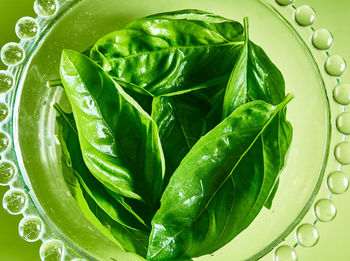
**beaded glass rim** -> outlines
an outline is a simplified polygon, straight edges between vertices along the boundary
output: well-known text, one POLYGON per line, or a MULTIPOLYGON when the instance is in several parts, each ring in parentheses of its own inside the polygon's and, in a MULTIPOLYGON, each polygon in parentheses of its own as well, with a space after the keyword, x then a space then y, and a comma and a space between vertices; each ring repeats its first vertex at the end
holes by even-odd
MULTIPOLYGON (((329 156, 322 185, 314 199, 312 206, 303 218, 298 226, 272 250, 272 260, 277 261, 294 261, 298 259, 297 251, 298 247, 314 247, 318 242, 320 237, 317 228, 317 222, 330 222, 336 217, 337 209, 331 197, 346 192, 349 186, 349 181, 343 170, 345 165, 350 165, 350 142, 345 141, 350 132, 350 112, 346 112, 346 105, 350 104, 350 84, 342 83, 339 77, 346 71, 346 62, 341 56, 329 54, 329 50, 333 43, 333 35, 326 29, 315 29, 314 24, 317 17, 313 8, 307 5, 295 6, 294 0, 260 0, 273 9, 275 13, 287 22, 309 49, 310 53, 315 60, 325 83, 327 95, 332 111, 330 118, 332 127, 338 131, 332 132, 329 156)), ((43 241, 39 251, 41 260, 45 260, 50 257, 55 257, 55 260, 68 260, 75 261, 84 260, 68 246, 61 241, 39 215, 27 191, 28 191, 18 170, 18 166, 12 133, 13 129, 13 116, 10 110, 19 77, 26 61, 26 50, 30 50, 36 46, 38 36, 48 28, 59 14, 66 11, 69 6, 81 0, 36 0, 33 7, 38 18, 24 17, 18 20, 15 29, 20 43, 6 43, 1 50, 1 60, 9 69, 0 71, 0 186, 10 186, 3 198, 3 208, 12 215, 23 215, 18 230, 21 237, 28 242, 43 241)))

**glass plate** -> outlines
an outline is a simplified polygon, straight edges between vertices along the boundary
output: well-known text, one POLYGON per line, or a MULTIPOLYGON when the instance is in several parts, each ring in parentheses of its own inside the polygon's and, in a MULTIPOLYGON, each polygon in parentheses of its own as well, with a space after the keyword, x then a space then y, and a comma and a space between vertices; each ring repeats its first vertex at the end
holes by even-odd
POLYGON ((250 23, 250 34, 253 41, 262 47, 281 71, 286 81, 286 92, 294 94, 295 98, 288 106, 288 118, 294 127, 294 135, 286 166, 281 175, 279 187, 271 209, 263 209, 251 225, 227 245, 213 254, 194 259, 197 260, 255 260, 259 259, 280 261, 297 260, 297 246, 313 247, 319 240, 316 222, 330 222, 336 216, 336 209, 331 199, 332 195, 343 193, 348 189, 348 181, 341 169, 342 165, 350 164, 350 143, 345 142, 345 134, 350 134, 350 115, 344 111, 344 106, 350 102, 350 86, 339 82, 339 78, 345 69, 345 62, 340 56, 330 55, 327 51, 332 44, 332 36, 326 29, 314 31, 315 11, 309 6, 294 7, 292 0, 225 0, 218 1, 206 0, 143 0, 82 0, 71 1, 37 0, 33 6, 39 17, 35 19, 22 19, 17 23, 16 32, 21 40, 19 44, 11 43, 4 46, 1 52, 2 61, 9 66, 7 71, 0 72, 0 117, 3 121, 0 134, 0 185, 10 185, 10 189, 5 195, 3 201, 4 208, 12 214, 24 214, 19 226, 19 234, 29 242, 43 240, 40 255, 42 260, 71 260, 79 257, 89 260, 139 260, 134 255, 126 253, 106 237, 85 218, 70 193, 63 178, 67 170, 62 163, 59 144, 56 138, 55 111, 51 105, 57 101, 63 108, 70 109, 62 88, 50 88, 45 85, 48 80, 57 79, 61 51, 65 48, 83 51, 103 35, 120 27, 137 18, 160 12, 192 8, 206 10, 239 21, 248 15, 250 23))

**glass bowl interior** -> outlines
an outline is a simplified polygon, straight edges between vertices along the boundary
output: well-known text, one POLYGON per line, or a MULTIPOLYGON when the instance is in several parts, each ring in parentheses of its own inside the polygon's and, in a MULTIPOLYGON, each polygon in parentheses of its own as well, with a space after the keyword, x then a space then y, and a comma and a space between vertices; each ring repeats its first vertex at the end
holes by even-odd
POLYGON ((256 259, 267 253, 292 230, 309 208, 321 182, 328 152, 330 129, 328 101, 321 75, 308 49, 289 24, 276 14, 270 6, 259 0, 194 0, 190 1, 184 0, 143 0, 82 0, 73 5, 68 12, 57 18, 50 29, 41 38, 40 42, 29 56, 25 67, 22 72, 14 103, 14 137, 17 156, 21 172, 36 207, 50 227, 71 247, 90 260, 138 260, 135 256, 124 252, 114 243, 107 238, 84 217, 64 181, 64 175, 68 170, 62 165, 60 147, 55 136, 56 132, 55 111, 51 105, 56 102, 69 111, 69 105, 61 87, 48 88, 45 83, 51 79, 57 79, 61 52, 65 48, 83 51, 103 35, 120 27, 137 18, 160 12, 192 8, 206 10, 241 22, 244 16, 249 16, 251 40, 261 46, 283 74, 286 82, 286 91, 291 93, 296 97, 288 106, 288 117, 294 128, 293 139, 286 166, 281 174, 279 187, 271 209, 264 209, 247 229, 223 248, 219 250, 212 256, 204 256, 197 260, 234 260, 256 259))

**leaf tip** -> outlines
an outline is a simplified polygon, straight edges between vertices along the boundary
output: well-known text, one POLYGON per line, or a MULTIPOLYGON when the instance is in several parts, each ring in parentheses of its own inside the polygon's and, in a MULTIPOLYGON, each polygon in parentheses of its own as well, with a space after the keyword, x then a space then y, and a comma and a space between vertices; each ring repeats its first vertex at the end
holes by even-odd
POLYGON ((80 57, 81 55, 80 53, 70 49, 64 49, 62 50, 61 59, 61 64, 65 63, 66 62, 74 60, 73 57, 80 57))
POLYGON ((63 49, 62 52, 62 56, 69 56, 75 53, 78 53, 70 49, 63 49))

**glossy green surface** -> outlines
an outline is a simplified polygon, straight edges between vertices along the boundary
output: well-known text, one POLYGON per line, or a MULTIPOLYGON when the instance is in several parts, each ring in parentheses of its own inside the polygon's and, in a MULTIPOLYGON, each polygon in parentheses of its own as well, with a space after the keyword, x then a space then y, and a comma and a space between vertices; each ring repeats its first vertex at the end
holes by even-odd
MULTIPOLYGON (((298 249, 299 260, 320 260, 324 261, 333 260, 336 252, 337 260, 346 261, 350 255, 349 250, 347 246, 348 236, 349 217, 350 213, 347 206, 350 199, 349 194, 334 198, 337 208, 343 210, 338 213, 337 217, 331 224, 321 225, 319 229, 321 235, 321 239, 317 246, 311 249, 298 249)), ((345 59, 349 60, 348 41, 349 27, 345 26, 348 22, 348 14, 350 11, 350 6, 347 1, 339 1, 299 0, 298 5, 305 4, 309 4, 315 9, 318 16, 316 24, 318 28, 327 28, 332 32, 336 39, 330 52, 341 54, 345 59)), ((16 232, 19 217, 9 216, 4 210, 0 210, 0 217, 3 225, 2 228, 3 233, 1 239, 1 259, 8 260, 39 260, 38 253, 37 255, 39 243, 33 244, 27 243, 20 239, 16 232)), ((1 14, 0 19, 3 25, 0 29, 2 37, 0 39, 1 45, 9 41, 16 41, 14 30, 14 24, 21 16, 30 15, 34 16, 32 9, 32 1, 16 0, 17 1, 1 0, 1 14)), ((349 75, 345 73, 342 79, 345 82, 350 80, 349 75)), ((7 190, 1 187, 2 192, 7 190)))
POLYGON ((91 50, 90 57, 97 62, 124 87, 136 90, 136 91, 154 96, 165 95, 174 95, 212 86, 226 81, 231 68, 235 61, 237 48, 242 41, 242 27, 240 23, 213 14, 198 10, 188 10, 175 12, 158 14, 136 20, 132 22, 122 29, 109 34, 98 41, 91 50))
MULTIPOLYGON (((223 107, 223 118, 227 117, 231 112, 241 105, 253 100, 262 100, 273 105, 276 105, 282 102, 285 96, 285 83, 282 74, 266 54, 263 49, 249 40, 249 29, 248 18, 244 18, 245 39, 245 43, 240 50, 238 60, 233 69, 225 91, 223 107)), ((257 147, 261 146, 263 155, 271 155, 264 157, 265 161, 275 161, 279 162, 279 168, 268 168, 274 164, 268 164, 263 167, 264 163, 258 160, 259 156, 255 153, 249 153, 247 162, 251 162, 250 168, 243 168, 244 172, 251 173, 256 169, 264 170, 264 174, 267 178, 261 185, 261 192, 257 197, 256 202, 254 207, 259 209, 262 201, 267 208, 271 208, 273 199, 278 188, 279 182, 277 179, 279 173, 285 164, 285 157, 292 140, 293 132, 291 124, 286 119, 286 108, 279 113, 278 119, 274 121, 262 137, 259 145, 254 146, 254 149, 260 150, 257 147), (273 151, 268 147, 273 147, 276 143, 280 145, 274 149, 275 153, 270 153, 273 151), (270 195, 266 202, 266 194, 270 195), (275 186, 273 190, 270 190, 275 186)), ((255 216, 254 211, 250 211, 254 214, 248 214, 246 218, 249 224, 255 216)))
MULTIPOLYGON (((265 191, 265 197, 259 207, 255 205, 260 199, 255 199, 252 195, 259 194, 260 186, 256 181, 263 174, 258 170, 255 178, 247 178, 247 157, 257 152, 254 145, 260 142, 260 135, 271 135, 268 130, 270 125, 287 103, 291 100, 293 96, 287 96, 279 106, 273 106, 261 101, 256 101, 243 105, 235 110, 222 122, 197 142, 183 160, 171 178, 161 200, 161 206, 152 221, 152 231, 148 253, 148 259, 153 260, 174 260, 208 254, 213 252, 225 244, 249 225, 252 220, 251 216, 255 217, 260 210, 269 195, 269 190, 265 191)), ((270 161, 269 167, 279 169, 279 161, 270 161)), ((263 182, 270 178, 267 174, 263 182)), ((274 148, 270 147, 271 151, 279 151, 274 148)))
POLYGON ((133 214, 108 193, 108 189, 103 186, 91 173, 86 166, 81 153, 77 132, 72 114, 66 114, 60 110, 60 115, 57 119, 59 126, 59 138, 67 165, 72 169, 72 173, 67 175, 65 179, 73 196, 81 209, 90 221, 98 228, 109 238, 126 251, 130 251, 138 254, 141 256, 145 256, 147 248, 149 233, 145 232, 147 230, 141 218, 141 222, 134 217, 133 214))
POLYGON ((62 54, 60 71, 62 82, 71 105, 76 124, 83 156, 88 168, 99 181, 116 194, 124 197, 143 201, 152 208, 160 196, 165 168, 164 157, 159 139, 157 125, 147 113, 129 96, 123 90, 119 85, 114 83, 110 77, 106 74, 92 61, 85 56, 73 51, 65 50, 62 54))
MULTIPOLYGON (((200 160, 187 163, 187 168, 199 169, 189 182, 195 187, 197 182, 206 183, 202 189, 209 199, 204 205, 208 205, 210 216, 221 216, 222 227, 204 215, 194 213, 200 220, 193 219, 195 233, 206 233, 205 237, 197 236, 188 237, 187 233, 175 239, 174 246, 168 246, 170 239, 157 235, 159 226, 168 234, 167 224, 175 230, 182 230, 182 226, 176 219, 172 224, 171 216, 186 220, 186 213, 167 214, 165 223, 155 224, 153 219, 153 232, 148 253, 150 259, 167 259, 190 258, 211 253, 223 246, 247 227, 255 218, 269 197, 268 207, 271 207, 279 172, 284 165, 286 153, 292 139, 292 127, 286 120, 286 111, 284 107, 293 96, 287 96, 287 101, 276 108, 272 106, 284 101, 285 87, 283 76, 261 48, 249 41, 248 32, 248 18, 244 19, 244 44, 229 47, 234 53, 223 51, 232 60, 238 55, 227 86, 222 104, 211 105, 222 107, 224 124, 221 123, 196 144, 199 137, 208 131, 205 117, 199 119, 199 129, 185 118, 180 118, 181 104, 174 105, 174 101, 180 101, 189 96, 186 92, 192 90, 182 87, 193 86, 191 61, 198 61, 198 56, 186 50, 197 49, 204 51, 210 61, 221 62, 223 57, 220 53, 205 51, 208 47, 214 49, 221 45, 214 42, 207 45, 207 39, 223 32, 228 36, 237 36, 237 29, 231 24, 241 27, 238 23, 198 10, 186 10, 173 13, 164 13, 140 19, 115 32, 104 37, 92 48, 91 57, 100 61, 101 68, 86 56, 70 50, 63 50, 60 67, 61 80, 73 110, 74 118, 63 112, 57 104, 56 108, 65 121, 65 128, 62 118, 58 118, 62 130, 59 136, 67 164, 75 170, 80 186, 95 204, 91 210, 99 220, 101 216, 94 210, 96 205, 104 211, 106 215, 118 222, 123 231, 144 230, 147 239, 147 221, 144 215, 149 212, 146 208, 136 209, 134 202, 124 208, 125 201, 140 200, 157 207, 158 191, 162 189, 162 183, 153 182, 158 178, 151 178, 153 187, 150 191, 157 194, 152 198, 146 188, 134 185, 136 180, 141 181, 159 170, 164 174, 164 159, 159 142, 166 145, 165 135, 171 138, 178 136, 166 131, 175 119, 185 142, 180 143, 179 149, 189 153, 180 164, 177 152, 167 152, 171 157, 167 162, 176 167, 175 175, 179 172, 188 180, 188 171, 179 171, 190 154, 210 161, 200 160), (118 62, 117 69, 121 66, 131 77, 122 80, 124 87, 148 96, 165 94, 173 97, 155 98, 152 115, 159 126, 166 129, 160 129, 161 136, 159 141, 158 130, 154 122, 130 96, 101 69, 113 74, 115 70, 111 63, 127 50, 124 46, 132 48, 127 54, 126 61, 118 62), (163 55, 180 49, 182 62, 175 58, 175 62, 169 75, 162 73, 164 87, 151 81, 148 88, 143 89, 142 85, 131 81, 147 70, 147 66, 154 70, 154 59, 157 65, 163 55), (256 108, 247 109, 239 108, 242 104, 256 100, 266 101, 276 112, 267 120, 259 113, 254 114, 256 108), (159 49, 158 45, 171 34, 186 41, 172 48, 159 49), (200 248, 184 252, 177 246, 190 239, 192 245, 201 244, 200 248), (150 40, 138 39, 141 29, 155 34, 150 40), (196 150, 197 146, 208 145, 203 147, 209 150, 214 140, 214 156, 208 156, 206 149, 196 150), (249 127, 249 123, 254 122, 259 125, 260 120, 266 120, 266 127, 249 127), (232 122, 230 114, 237 109, 241 113, 232 122), (197 129, 197 134, 191 137, 187 136, 189 130, 197 129), (200 43, 185 45, 188 40, 194 38, 200 43), (203 227, 208 223, 212 233, 207 233, 203 227), (142 130, 142 122, 148 123, 146 130, 142 130), (134 173, 133 169, 142 169, 144 173, 134 173), (135 58, 143 63, 130 63, 135 58), (100 50, 113 55, 102 55, 100 50), (223 135, 226 144, 220 142, 223 135), (154 242, 162 247, 158 250, 154 242), (118 197, 112 206, 113 198, 118 197), (249 128, 256 134, 251 135, 249 128), (64 129, 70 126, 70 132, 64 129), (130 133, 130 128, 137 131, 130 133), (149 172, 147 166, 153 167, 149 172), (234 133, 231 138, 228 132, 234 133)), ((194 108, 200 112, 202 107, 211 100, 204 92, 214 92, 214 97, 224 95, 221 85, 214 90, 205 84, 209 90, 197 91, 191 96, 207 97, 204 101, 197 103, 188 99, 186 104, 192 114, 194 108)), ((127 245, 135 245, 131 235, 125 248, 119 238, 127 238, 125 232, 116 236, 124 249, 143 255, 142 251, 127 245)), ((180 194, 192 194, 192 185, 170 184, 181 189, 180 194)), ((172 204, 179 202, 174 195, 164 193, 161 201, 173 200, 172 204)), ((165 59, 173 63, 174 54, 165 59)), ((203 70, 210 76, 211 67, 203 70)), ((195 201, 196 193, 187 200, 195 201)), ((212 116, 220 120, 220 112, 212 116)), ((231 62, 225 65, 231 70, 231 62)), ((118 75, 113 76, 120 83, 118 75)), ((163 202, 160 209, 158 213, 162 213, 163 202)), ((187 114, 186 105, 183 114, 187 114)), ((215 76, 208 81, 216 80, 215 76)))
POLYGON ((169 179, 184 157, 198 140, 207 130, 206 119, 212 105, 205 104, 193 94, 187 94, 180 97, 168 97, 162 96, 153 98, 152 117, 158 125, 160 138, 166 161, 166 168, 165 185, 168 183, 169 179))

